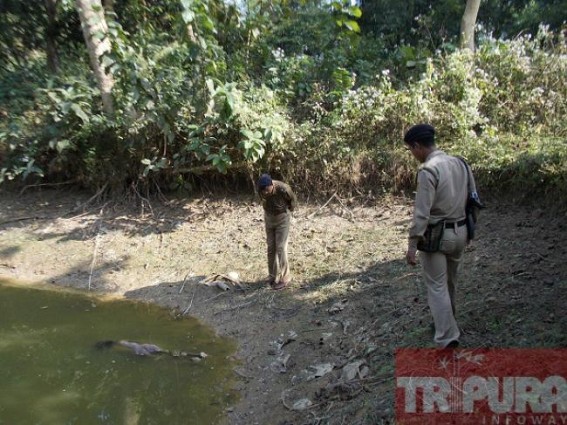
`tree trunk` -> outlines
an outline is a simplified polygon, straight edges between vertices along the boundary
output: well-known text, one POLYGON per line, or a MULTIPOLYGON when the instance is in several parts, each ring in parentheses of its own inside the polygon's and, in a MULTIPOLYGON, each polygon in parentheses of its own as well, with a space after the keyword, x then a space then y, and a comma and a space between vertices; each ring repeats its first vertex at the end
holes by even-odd
POLYGON ((196 36, 195 36, 192 23, 187 23, 186 25, 188 37, 190 41, 194 44, 197 44, 198 42, 196 36))
POLYGON ((47 26, 46 43, 47 63, 49 71, 54 74, 58 72, 59 68, 59 60, 57 48, 56 38, 58 30, 57 19, 57 6, 58 0, 45 0, 48 22, 47 26))
POLYGON ((102 2, 104 9, 108 12, 114 12, 114 0, 102 0, 102 2))
POLYGON ((112 116, 114 111, 113 107, 112 90, 114 82, 111 74, 106 72, 102 60, 103 55, 111 50, 110 42, 108 38, 108 29, 101 0, 76 0, 76 6, 78 11, 91 65, 98 85, 101 93, 104 113, 112 116))
POLYGON ((475 49, 475 27, 477 16, 479 10, 480 4, 480 0, 467 0, 464 14, 461 21, 460 36, 460 44, 461 48, 467 48, 474 52, 475 49))

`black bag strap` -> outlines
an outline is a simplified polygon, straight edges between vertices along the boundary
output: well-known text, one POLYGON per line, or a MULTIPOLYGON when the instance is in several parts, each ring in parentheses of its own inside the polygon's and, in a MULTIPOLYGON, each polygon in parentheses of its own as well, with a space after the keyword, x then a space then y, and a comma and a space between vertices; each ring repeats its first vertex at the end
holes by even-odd
POLYGON ((487 207, 480 200, 476 191, 476 187, 473 187, 472 182, 472 171, 469 164, 462 157, 458 156, 457 157, 464 165, 466 169, 467 173, 467 187, 468 197, 467 202, 469 202, 469 199, 472 198, 474 199, 475 206, 481 210, 487 207))
POLYGON ((472 172, 469 165, 463 157, 457 156, 457 157, 462 163, 465 167, 465 168, 467 175, 467 190, 470 195, 474 190, 471 183, 471 174, 472 172))

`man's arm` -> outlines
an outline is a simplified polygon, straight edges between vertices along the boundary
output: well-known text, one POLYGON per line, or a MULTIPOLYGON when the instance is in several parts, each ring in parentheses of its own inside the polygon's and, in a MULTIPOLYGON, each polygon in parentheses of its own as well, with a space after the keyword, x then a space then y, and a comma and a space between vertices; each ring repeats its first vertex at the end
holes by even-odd
POLYGON ((296 196, 288 184, 284 184, 283 187, 285 191, 285 195, 287 199, 288 204, 288 208, 290 211, 294 211, 296 209, 297 205, 297 200, 296 196))

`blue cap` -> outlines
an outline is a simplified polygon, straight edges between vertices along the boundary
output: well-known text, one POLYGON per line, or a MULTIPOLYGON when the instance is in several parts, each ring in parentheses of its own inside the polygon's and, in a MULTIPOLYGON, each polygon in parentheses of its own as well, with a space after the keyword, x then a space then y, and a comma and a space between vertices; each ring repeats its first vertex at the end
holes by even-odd
POLYGON ((262 189, 271 185, 272 185, 272 179, 270 175, 268 174, 262 174, 259 179, 258 182, 258 186, 261 190, 262 189))

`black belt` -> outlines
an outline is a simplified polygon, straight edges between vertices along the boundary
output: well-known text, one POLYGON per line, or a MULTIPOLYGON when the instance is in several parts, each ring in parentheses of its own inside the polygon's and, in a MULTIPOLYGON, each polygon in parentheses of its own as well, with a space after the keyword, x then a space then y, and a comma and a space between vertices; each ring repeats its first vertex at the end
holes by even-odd
POLYGON ((453 229, 456 227, 460 227, 466 224, 466 219, 462 219, 464 220, 459 221, 455 223, 456 222, 449 223, 445 223, 445 228, 448 228, 453 229))

